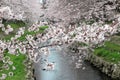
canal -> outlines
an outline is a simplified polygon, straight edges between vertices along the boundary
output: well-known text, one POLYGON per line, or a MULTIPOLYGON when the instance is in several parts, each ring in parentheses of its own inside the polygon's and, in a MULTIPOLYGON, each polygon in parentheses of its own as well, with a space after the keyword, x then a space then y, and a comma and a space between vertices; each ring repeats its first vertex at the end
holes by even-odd
POLYGON ((93 66, 88 62, 84 62, 83 65, 85 68, 84 70, 80 68, 81 69, 77 69, 76 70, 75 65, 72 64, 71 56, 67 55, 68 54, 70 53, 66 53, 62 50, 58 50, 54 48, 50 48, 50 54, 46 59, 50 62, 55 62, 55 69, 50 71, 41 70, 43 69, 43 65, 44 65, 43 61, 41 61, 37 63, 34 64, 35 72, 35 76, 37 80, 113 80, 111 79, 104 74, 102 73, 93 66))

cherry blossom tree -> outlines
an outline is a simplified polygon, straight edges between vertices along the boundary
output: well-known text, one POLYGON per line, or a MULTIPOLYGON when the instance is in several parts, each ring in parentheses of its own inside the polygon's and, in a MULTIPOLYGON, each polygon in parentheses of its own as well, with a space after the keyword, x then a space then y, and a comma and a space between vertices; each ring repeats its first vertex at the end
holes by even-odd
MULTIPOLYGON (((7 49, 9 53, 13 54, 15 55, 20 53, 28 55, 28 56, 32 61, 37 62, 40 60, 42 55, 45 55, 47 57, 50 53, 49 47, 55 46, 59 46, 59 47, 63 46, 66 47, 70 46, 75 42, 80 42, 88 44, 88 45, 101 43, 103 41, 106 39, 105 35, 106 33, 110 33, 110 35, 111 35, 117 32, 117 29, 120 22, 118 19, 117 21, 112 23, 115 25, 110 25, 106 24, 102 25, 98 23, 93 23, 92 25, 88 25, 84 23, 81 23, 80 26, 75 25, 71 25, 67 28, 63 26, 56 26, 49 24, 46 22, 37 22, 28 28, 28 30, 24 27, 19 28, 19 29, 14 37, 13 38, 12 36, 10 41, 0 40, 0 53, 2 53, 7 49), (30 34, 25 35, 25 37, 24 41, 21 41, 18 39, 24 35, 27 30, 30 34), (39 30, 42 29, 42 26, 48 26, 48 27, 43 33, 39 33, 39 30), (34 35, 32 35, 32 33, 37 33, 34 35)), ((21 16, 13 14, 9 7, 5 7, 0 9, 1 14, 1 18, 10 19, 23 20, 24 18, 21 13, 21 16), (4 11, 8 11, 8 15, 4 15, 4 11)), ((9 24, 7 27, 7 29, 3 29, 4 32, 9 35, 9 33, 13 31, 12 26, 11 28, 9 24)))

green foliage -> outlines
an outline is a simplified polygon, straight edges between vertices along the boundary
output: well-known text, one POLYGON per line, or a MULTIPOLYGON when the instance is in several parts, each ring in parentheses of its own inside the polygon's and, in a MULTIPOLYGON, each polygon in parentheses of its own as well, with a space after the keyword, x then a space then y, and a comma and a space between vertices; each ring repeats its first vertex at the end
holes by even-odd
MULTIPOLYGON (((26 24, 22 21, 9 21, 3 20, 3 24, 4 24, 6 28, 7 25, 11 25, 11 27, 15 30, 19 29, 18 28, 26 26, 26 24)), ((15 36, 15 32, 11 32, 9 35, 5 35, 0 28, 0 33, 1 39, 8 40, 10 40, 12 36, 13 38, 15 36)))
POLYGON ((47 26, 42 26, 41 25, 40 30, 44 30, 49 27, 47 26))
POLYGON ((73 38, 77 35, 74 33, 74 34, 70 36, 73 38))
POLYGON ((86 22, 87 24, 91 25, 96 22, 93 20, 89 20, 91 21, 86 22))
POLYGON ((10 33, 10 35, 5 35, 1 38, 4 40, 10 40, 12 36, 13 38, 15 34, 10 33))
MULTIPOLYGON (((14 62, 13 63, 13 66, 17 67, 16 68, 16 70, 12 70, 12 65, 8 65, 10 66, 9 70, 7 70, 1 67, 5 64, 1 61, 0 62, 0 68, 1 72, 0 70, 0 75, 1 77, 2 73, 7 74, 8 77, 4 80, 26 80, 25 77, 25 76, 27 73, 25 70, 26 67, 25 66, 23 63, 23 62, 26 58, 26 56, 20 53, 19 54, 21 55, 18 56, 8 53, 8 51, 5 51, 4 53, 4 57, 9 56, 10 57, 10 61, 14 62), (14 75, 12 76, 8 76, 9 71, 10 72, 13 72, 14 75)), ((12 27, 16 30, 21 27, 27 26, 26 25, 24 22, 20 21, 3 21, 4 25, 7 26, 8 24, 12 26, 10 27, 12 27)), ((34 31, 29 32, 28 30, 25 30, 24 36, 23 34, 20 38, 17 38, 21 41, 24 41, 25 40, 25 36, 28 35, 33 35, 44 32, 45 29, 49 27, 47 26, 41 26, 38 32, 34 32, 34 31)), ((1 39, 8 40, 12 39, 10 38, 13 37, 15 36, 15 32, 11 33, 8 35, 4 35, 4 34, 1 30, 0 35, 1 37, 2 35, 1 39)), ((7 62, 6 64, 8 64, 7 62)))
MULTIPOLYGON (((120 32, 116 34, 116 35, 120 36, 120 32)), ((120 39, 119 38, 119 40, 120 40, 120 39)))
POLYGON ((112 42, 108 41, 105 43, 105 47, 110 50, 113 51, 119 51, 120 53, 120 47, 119 43, 117 44, 116 44, 112 42))
POLYGON ((27 29, 25 32, 20 38, 17 39, 21 41, 22 41, 26 40, 25 36, 28 35, 35 35, 39 33, 43 33, 46 28, 48 28, 48 26, 42 26, 38 29, 40 30, 36 32, 32 31, 30 33, 27 29))
MULTIPOLYGON (((15 31, 16 30, 21 27, 25 27, 27 25, 22 21, 8 21, 4 20, 3 23, 6 27, 8 24, 11 25, 12 29, 13 27, 15 31)), ((34 32, 34 31, 29 32, 27 29, 24 34, 25 35, 23 35, 19 38, 17 38, 21 41, 24 41, 25 40, 25 36, 28 35, 26 34, 33 35, 44 32, 45 29, 49 27, 47 26, 41 26, 38 32, 34 32)), ((3 33, 0 29, 0 33, 2 37, 0 38, 6 40, 10 40, 12 36, 13 38, 15 36, 15 32, 13 32, 8 35, 3 34, 3 33)))
POLYGON ((89 19, 91 20, 83 20, 83 22, 89 25, 91 25, 96 22, 94 19, 89 19))
POLYGON ((110 21, 105 21, 105 24, 112 24, 112 20, 110 21))
POLYGON ((3 21, 3 23, 5 26, 9 25, 13 26, 11 27, 15 29, 26 26, 26 24, 22 21, 3 21))
MULTIPOLYGON (((110 41, 106 41, 104 45, 105 46, 103 46, 96 48, 95 49, 94 54, 95 54, 100 57, 107 61, 114 63, 116 63, 120 62, 120 43, 115 42, 113 39, 110 41)), ((120 37, 116 38, 114 39, 116 40, 120 38, 120 37)))
POLYGON ((78 43, 81 47, 88 46, 86 43, 81 42, 80 44, 80 42, 78 43))
MULTIPOLYGON (((18 54, 20 55, 18 56, 8 53, 8 51, 5 51, 4 56, 9 56, 10 57, 10 61, 14 62, 13 63, 13 65, 9 65, 9 70, 7 70, 3 68, 1 72, 0 70, 0 75, 1 77, 2 73, 7 74, 7 78, 4 80, 26 80, 25 77, 25 76, 27 72, 25 70, 25 64, 24 66, 23 62, 26 58, 26 56, 22 54, 18 54), (8 74, 9 72, 13 72, 13 76, 9 76, 8 74), (12 67, 13 66, 17 67, 16 68, 16 70, 13 70, 12 67)), ((3 65, 3 63, 0 63, 0 65, 3 65)), ((8 64, 7 62, 6 64, 8 64)))
POLYGON ((1 68, 3 65, 3 61, 0 61, 0 70, 3 68, 1 68))

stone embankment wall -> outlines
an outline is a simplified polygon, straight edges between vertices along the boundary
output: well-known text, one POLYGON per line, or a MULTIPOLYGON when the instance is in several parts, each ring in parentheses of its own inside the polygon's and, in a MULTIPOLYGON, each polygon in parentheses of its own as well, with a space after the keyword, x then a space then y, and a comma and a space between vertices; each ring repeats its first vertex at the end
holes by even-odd
POLYGON ((90 61, 92 64, 98 68, 104 73, 113 78, 117 80, 120 80, 120 64, 115 64, 108 62, 97 56, 93 53, 94 52, 90 50, 90 51, 87 57, 86 56, 86 60, 90 61))

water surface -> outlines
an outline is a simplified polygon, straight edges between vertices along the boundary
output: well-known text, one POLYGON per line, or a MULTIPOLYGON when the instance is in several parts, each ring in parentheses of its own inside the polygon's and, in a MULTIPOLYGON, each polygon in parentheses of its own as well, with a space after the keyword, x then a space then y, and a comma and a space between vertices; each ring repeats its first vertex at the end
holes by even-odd
POLYGON ((43 64, 40 64, 43 62, 35 63, 35 75, 37 80, 112 80, 104 75, 106 74, 104 74, 99 71, 88 62, 84 62, 84 64, 82 65, 84 65, 86 69, 85 70, 79 69, 75 69, 75 65, 71 64, 71 56, 65 55, 64 56, 64 51, 60 51, 53 48, 51 49, 50 50, 50 54, 47 59, 49 60, 47 61, 54 62, 55 62, 55 70, 53 71, 43 71, 42 68, 43 64))

